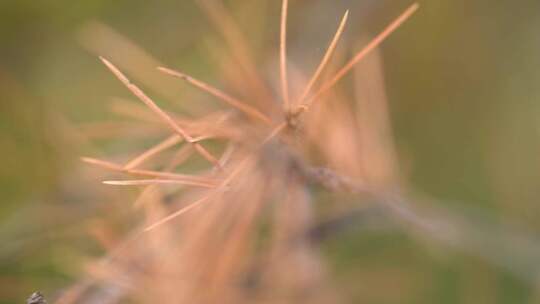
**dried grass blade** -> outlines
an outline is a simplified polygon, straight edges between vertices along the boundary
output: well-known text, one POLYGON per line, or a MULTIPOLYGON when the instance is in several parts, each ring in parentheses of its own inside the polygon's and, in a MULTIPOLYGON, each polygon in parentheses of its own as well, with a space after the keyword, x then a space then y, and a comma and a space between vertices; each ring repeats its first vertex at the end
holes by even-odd
POLYGON ((415 3, 407 9, 397 18, 390 24, 366 46, 352 59, 342 68, 337 73, 330 81, 326 82, 316 94, 306 102, 305 106, 308 107, 316 100, 329 90, 340 80, 359 62, 374 49, 380 45, 385 39, 397 29, 415 13, 419 7, 419 3, 415 3))
POLYGON ((206 188, 215 188, 215 184, 209 184, 201 182, 190 181, 170 179, 144 179, 142 180, 111 180, 103 181, 103 184, 109 185, 122 186, 142 186, 162 184, 176 185, 195 186, 206 188))
POLYGON ((327 65, 334 52, 341 37, 345 28, 348 19, 349 11, 347 10, 343 17, 339 26, 325 54, 323 58, 315 72, 308 83, 301 96, 298 102, 301 105, 306 98, 321 75, 324 69, 327 65))
POLYGON ((256 109, 239 100, 208 84, 181 72, 167 68, 163 67, 158 67, 158 71, 159 70, 164 73, 181 79, 186 81, 190 84, 210 94, 242 112, 251 117, 261 121, 267 124, 271 123, 271 119, 256 109))
POLYGON ((144 231, 147 232, 152 230, 168 222, 185 213, 211 198, 220 191, 224 190, 228 185, 246 166, 250 158, 248 157, 240 162, 240 164, 222 181, 221 181, 219 185, 216 189, 197 201, 193 203, 188 206, 181 209, 162 219, 146 228, 144 231))
POLYGON ((199 206, 204 202, 210 198, 210 195, 208 195, 187 206, 183 208, 158 221, 144 229, 144 232, 148 232, 164 224, 185 213, 199 206))
POLYGON ((202 183, 210 185, 217 186, 218 185, 218 181, 214 179, 199 176, 195 176, 183 174, 174 173, 170 172, 164 172, 148 170, 134 169, 126 169, 116 164, 105 161, 86 157, 81 159, 87 163, 92 164, 111 170, 128 174, 151 177, 171 179, 179 181, 202 183))
POLYGON ((152 157, 169 148, 174 146, 182 141, 181 137, 177 135, 172 135, 163 141, 144 152, 127 163, 124 167, 125 170, 133 169, 140 166, 143 163, 152 157))
POLYGON ((198 152, 206 159, 213 164, 220 168, 218 160, 214 157, 203 147, 199 144, 193 141, 193 139, 183 128, 178 125, 172 117, 171 117, 164 111, 138 87, 130 82, 130 80, 117 68, 110 62, 101 56, 100 58, 102 61, 112 72, 130 91, 144 103, 153 111, 158 115, 175 131, 180 135, 188 142, 193 145, 198 152))

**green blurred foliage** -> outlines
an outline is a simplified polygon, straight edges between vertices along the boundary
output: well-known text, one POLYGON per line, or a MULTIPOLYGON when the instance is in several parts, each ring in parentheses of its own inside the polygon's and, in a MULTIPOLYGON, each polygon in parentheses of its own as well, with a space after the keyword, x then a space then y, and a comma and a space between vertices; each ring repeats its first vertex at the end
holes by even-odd
MULTIPOLYGON (((96 216, 97 212, 84 194, 73 193, 64 183, 73 176, 78 156, 89 151, 87 146, 76 146, 57 123, 60 116, 75 124, 108 118, 106 106, 110 96, 128 96, 124 90, 80 43, 78 37, 81 28, 93 20, 99 20, 121 33, 164 62, 178 64, 211 78, 214 69, 200 50, 211 28, 191 1, 24 0, 2 0, 0 4, 0 157, 3 161, 0 175, 0 303, 23 303, 23 299, 37 289, 53 294, 70 283, 78 271, 79 255, 97 250, 82 236, 83 224, 79 220, 96 216)), ((535 232, 540 231, 538 222, 540 190, 540 127, 538 123, 540 87, 540 1, 534 0, 510 1, 425 0, 418 14, 383 46, 391 113, 404 175, 408 177, 413 189, 446 202, 446 207, 487 217, 492 221, 535 232)), ((337 286, 356 303, 539 303, 540 295, 534 284, 480 258, 415 240, 398 231, 369 231, 358 229, 331 241, 323 247, 338 281, 337 286)), ((375 33, 404 7, 409 1, 299 0, 293 1, 293 39, 305 39, 306 45, 324 42, 344 8, 350 8, 352 20, 347 35, 348 44, 354 45, 356 36, 375 33), (309 29, 304 25, 319 19, 325 26, 309 29)), ((260 0, 228 1, 234 7, 238 2, 254 10, 264 10, 268 24, 276 26, 278 1, 260 0)), ((275 51, 276 30, 264 28, 269 37, 249 36, 259 53, 275 51)), ((234 12, 248 26, 251 16, 242 11, 234 12)), ((247 26, 248 34, 256 30, 247 26)))

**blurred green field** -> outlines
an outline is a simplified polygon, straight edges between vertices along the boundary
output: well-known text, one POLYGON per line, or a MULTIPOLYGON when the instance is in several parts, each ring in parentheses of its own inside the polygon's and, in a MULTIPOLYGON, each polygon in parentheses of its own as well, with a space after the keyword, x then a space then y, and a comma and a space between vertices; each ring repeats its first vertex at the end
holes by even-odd
MULTIPOLYGON (((215 78, 216 69, 204 50, 217 41, 208 38, 216 35, 204 16, 190 0, 131 1, 3 0, 0 4, 0 157, 3 161, 0 176, 0 304, 20 303, 36 289, 52 296, 71 283, 81 271, 81 261, 100 250, 84 233, 89 221, 100 218, 104 202, 93 201, 97 194, 84 192, 86 183, 99 183, 78 178, 79 156, 121 150, 130 143, 120 142, 87 143, 77 136, 78 125, 115 118, 107 109, 112 96, 130 96, 97 59, 97 53, 115 57, 124 56, 107 41, 118 33, 117 45, 138 45, 154 58, 171 66, 180 66, 207 79, 215 78)), ((509 227, 515 234, 540 243, 540 123, 540 2, 536 0, 510 1, 424 0, 418 14, 384 44, 382 48, 392 121, 402 170, 412 189, 425 196, 435 198, 440 206, 475 221, 480 220, 494 227, 509 227)), ((398 229, 367 229, 360 227, 325 243, 323 250, 336 277, 337 288, 352 299, 350 303, 540 303, 540 257, 535 250, 518 246, 520 242, 506 244, 507 257, 502 263, 440 243, 417 239, 398 229)), ((301 66, 310 70, 344 10, 351 9, 351 22, 346 33, 346 44, 351 47, 373 35, 411 3, 407 1, 343 0, 291 0, 291 46, 308 45, 314 52, 307 54, 291 53, 301 66)), ((231 0, 226 2, 244 28, 261 58, 277 51, 279 0, 231 0), (262 31, 266 36, 253 35, 262 31)), ((151 89, 162 99, 182 100, 186 93, 181 88, 162 95, 159 87, 169 85, 158 81, 151 89)), ((139 71, 152 82, 157 72, 134 66, 132 71, 139 71)), ((137 59, 138 52, 131 52, 125 63, 137 59)), ((176 110, 183 111, 183 104, 174 104, 176 110)))

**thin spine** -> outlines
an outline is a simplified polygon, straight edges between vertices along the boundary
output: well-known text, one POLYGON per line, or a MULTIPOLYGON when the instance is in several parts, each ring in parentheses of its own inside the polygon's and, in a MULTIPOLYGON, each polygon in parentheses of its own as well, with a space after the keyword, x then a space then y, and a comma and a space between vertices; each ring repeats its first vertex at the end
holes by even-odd
MULTIPOLYGON (((188 145, 184 145, 176 152, 169 164, 165 167, 165 171, 171 171, 178 166, 182 164, 193 154, 193 150, 192 146, 188 145)), ((143 190, 135 201, 133 205, 135 208, 139 208, 145 201, 146 196, 150 193, 155 190, 156 185, 149 185, 143 190)), ((211 170, 217 171, 216 166, 211 170)))
POLYGON ((189 211, 199 206, 204 202, 212 198, 215 194, 225 190, 228 185, 245 167, 250 159, 249 157, 240 162, 240 163, 224 180, 220 182, 219 186, 209 193, 195 202, 187 206, 182 208, 166 217, 158 221, 144 229, 144 232, 148 232, 168 222, 189 211))
POLYGON ((152 224, 144 229, 143 232, 148 232, 164 224, 193 209, 199 206, 204 202, 211 198, 207 195, 191 204, 183 208, 182 208, 175 212, 152 224))
POLYGON ((196 142, 193 139, 183 128, 178 125, 172 117, 171 117, 164 111, 150 98, 139 88, 130 81, 121 71, 105 58, 100 57, 101 60, 122 83, 138 98, 144 103, 153 111, 158 115, 176 132, 183 138, 188 142, 193 145, 196 150, 206 159, 214 165, 220 167, 217 159, 209 153, 206 149, 196 142))
POLYGON ((419 7, 419 3, 415 3, 407 9, 397 18, 391 23, 353 58, 343 67, 342 67, 332 79, 324 84, 319 91, 304 104, 305 109, 309 108, 313 103, 329 90, 349 72, 357 64, 368 55, 371 51, 377 47, 391 34, 396 30, 416 12, 419 7))
POLYGON ((348 20, 349 10, 347 10, 344 15, 336 32, 323 58, 315 72, 310 80, 306 86, 297 104, 302 104, 311 91, 315 83, 317 82, 332 56, 342 35, 348 20))
POLYGON ((186 181, 171 179, 146 179, 142 180, 109 180, 103 181, 103 184, 109 185, 120 186, 144 186, 162 184, 177 185, 194 186, 206 188, 215 188, 215 185, 205 183, 201 182, 190 181, 186 181))
MULTIPOLYGON (((131 160, 125 166, 124 164, 124 169, 129 170, 137 168, 135 167, 140 167, 143 163, 147 161, 154 156, 177 144, 181 143, 183 139, 179 136, 175 134, 147 150, 131 160)), ((210 135, 204 135, 202 136, 194 137, 193 140, 194 142, 198 142, 214 137, 210 135)), ((190 145, 185 147, 191 147, 190 145)))
POLYGON ((163 67, 158 67, 158 70, 162 72, 171 76, 179 78, 200 89, 210 94, 220 100, 235 108, 249 116, 266 124, 271 124, 271 119, 253 107, 250 106, 245 103, 206 83, 179 71, 178 71, 163 67))
MULTIPOLYGON (((215 188, 212 192, 206 195, 200 199, 189 205, 184 207, 160 220, 152 224, 143 230, 144 232, 148 232, 155 229, 164 224, 170 221, 199 206, 203 203, 212 198, 213 195, 217 193, 216 191, 220 191, 226 188, 229 184, 245 167, 249 161, 251 157, 246 157, 248 158, 243 159, 240 163, 225 179, 220 182, 219 186, 215 188)), ((267 137, 260 145, 263 145, 272 139, 280 133, 286 127, 286 123, 281 123, 273 129, 267 137)), ((230 154, 226 152, 221 160, 225 160, 230 156, 225 156, 230 154)), ((112 181, 115 182, 122 182, 120 181, 112 181)))
POLYGON ((167 149, 176 145, 183 141, 180 136, 175 134, 147 150, 124 165, 124 169, 128 170, 138 167, 143 163, 152 157, 167 149))
POLYGON ((215 187, 217 181, 214 179, 207 178, 196 176, 182 174, 167 172, 163 172, 147 170, 135 169, 126 169, 119 165, 109 162, 93 158, 85 157, 81 158, 81 160, 89 164, 95 165, 112 171, 120 172, 133 175, 142 176, 161 178, 173 179, 179 181, 184 181, 205 183, 209 185, 214 185, 215 187))

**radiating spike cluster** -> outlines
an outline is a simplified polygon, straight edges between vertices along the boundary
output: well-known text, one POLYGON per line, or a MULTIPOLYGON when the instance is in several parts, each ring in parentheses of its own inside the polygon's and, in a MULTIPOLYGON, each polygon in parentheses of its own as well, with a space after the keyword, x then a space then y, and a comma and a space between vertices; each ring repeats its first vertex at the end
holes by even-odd
MULTIPOLYGON (((289 132, 301 130, 292 120, 312 107, 314 102, 327 93, 371 51, 377 47, 418 9, 417 3, 410 7, 327 81, 323 81, 323 74, 332 67, 331 62, 349 19, 349 11, 345 12, 320 62, 303 87, 297 90, 288 66, 287 49, 288 0, 282 0, 279 39, 279 93, 272 97, 271 88, 260 74, 244 37, 218 0, 196 0, 217 26, 231 52, 232 65, 238 64, 241 83, 247 84, 241 99, 187 74, 166 67, 156 67, 163 73, 182 80, 222 102, 231 109, 215 111, 201 119, 193 119, 166 112, 139 87, 106 58, 99 58, 143 105, 117 100, 113 107, 114 112, 146 124, 166 124, 156 144, 128 158, 120 163, 85 157, 84 162, 110 171, 115 177, 102 181, 105 185, 143 187, 134 205, 143 209, 144 221, 131 238, 104 260, 118 268, 102 272, 94 270, 104 280, 120 281, 129 276, 127 291, 143 297, 148 295, 141 289, 132 286, 158 286, 150 288, 158 294, 180 294, 175 303, 231 303, 254 303, 249 295, 251 291, 263 302, 272 296, 267 290, 279 289, 287 299, 293 299, 307 290, 322 294, 323 290, 318 287, 322 276, 315 264, 319 258, 306 240, 297 241, 313 222, 311 197, 308 193, 306 170, 302 171, 303 161, 298 155, 320 154, 330 164, 349 161, 354 153, 338 153, 332 141, 348 145, 353 130, 342 131, 352 125, 350 117, 341 113, 334 119, 313 109, 314 119, 305 122, 306 132, 289 132), (272 228, 268 234, 269 244, 259 244, 261 225, 267 221, 272 228), (194 153, 206 159, 203 170, 188 162, 194 153), (295 276, 289 280, 279 272, 289 268, 295 276), (326 150, 310 143, 319 140, 319 145, 332 146, 326 150), (136 179, 117 178, 116 175, 130 176, 136 179), (113 264, 118 258, 124 258, 123 263, 113 264), (261 251, 256 246, 271 246, 261 251), (218 157, 211 152, 221 149, 218 157), (320 139, 331 138, 322 144, 320 139), (185 168, 188 173, 178 173, 185 168), (303 134, 307 140, 299 140, 303 134)), ((334 297, 324 291, 324 296, 302 299, 307 303, 333 303, 334 297)), ((135 302, 172 302, 164 297, 137 298, 135 302)), ((293 303, 289 300, 279 303, 293 303)))
MULTIPOLYGON (((175 131, 179 135, 173 135, 149 149, 122 166, 108 162, 90 158, 82 158, 85 162, 100 166, 107 169, 134 175, 139 175, 165 179, 141 180, 128 180, 104 181, 105 184, 114 185, 142 185, 165 184, 178 184, 213 188, 217 185, 214 181, 204 178, 179 174, 135 169, 150 158, 180 143, 183 139, 190 144, 206 159, 219 168, 224 164, 219 161, 197 142, 209 137, 205 136, 194 138, 140 89, 129 80, 121 71, 105 58, 99 57, 103 62, 127 88, 175 131)), ((331 88, 371 51, 375 48, 404 22, 419 8, 417 3, 410 7, 373 40, 342 68, 311 97, 304 103, 329 62, 343 32, 350 12, 346 11, 332 40, 320 63, 296 102, 301 110, 305 110, 318 98, 331 88)), ((253 107, 203 82, 183 73, 159 66, 159 70, 172 76, 180 78, 221 100, 249 116, 268 125, 272 125, 272 120, 253 107)), ((280 40, 280 78, 285 111, 290 111, 289 88, 287 70, 287 34, 288 0, 283 0, 282 4, 280 40)), ((287 123, 279 123, 271 130, 269 135, 261 142, 265 144, 285 129, 287 123)), ((229 28, 226 35, 232 40, 237 40, 241 38, 232 39, 236 30, 229 28)), ((231 155, 223 155, 225 159, 231 155)))
MULTIPOLYGON (((152 180, 119 180, 105 181, 104 184, 115 185, 143 185, 166 184, 178 184, 213 188, 217 186, 216 181, 211 179, 172 173, 135 169, 150 158, 180 143, 184 140, 193 146, 196 151, 216 167, 220 168, 224 165, 198 142, 210 137, 208 136, 193 137, 139 88, 130 81, 121 71, 105 58, 99 57, 102 61, 123 84, 138 98, 175 131, 179 135, 173 135, 142 153, 122 166, 108 162, 90 158, 83 158, 84 161, 114 171, 135 175, 153 177, 157 178, 152 180)), ((314 86, 319 79, 324 69, 328 64, 343 32, 350 12, 346 11, 333 38, 320 63, 296 102, 298 109, 297 113, 308 109, 313 102, 330 89, 371 51, 383 41, 415 12, 418 8, 418 4, 413 4, 343 67, 311 97, 308 98, 314 86)), ((250 117, 267 125, 274 124, 271 119, 252 106, 186 74, 159 66, 159 70, 169 75, 180 78, 235 108, 250 117)), ((280 27, 280 79, 285 112, 290 111, 289 88, 287 72, 287 34, 288 0, 283 0, 280 27)), ((231 42, 240 40, 237 30, 231 26, 224 16, 215 16, 217 20, 222 20, 227 26, 225 37, 229 37, 231 42)), ((279 123, 270 130, 269 134, 261 143, 267 143, 287 127, 287 123, 279 123)), ((231 155, 224 155, 225 160, 231 155)), ((208 4, 204 4, 209 9, 208 4)))

